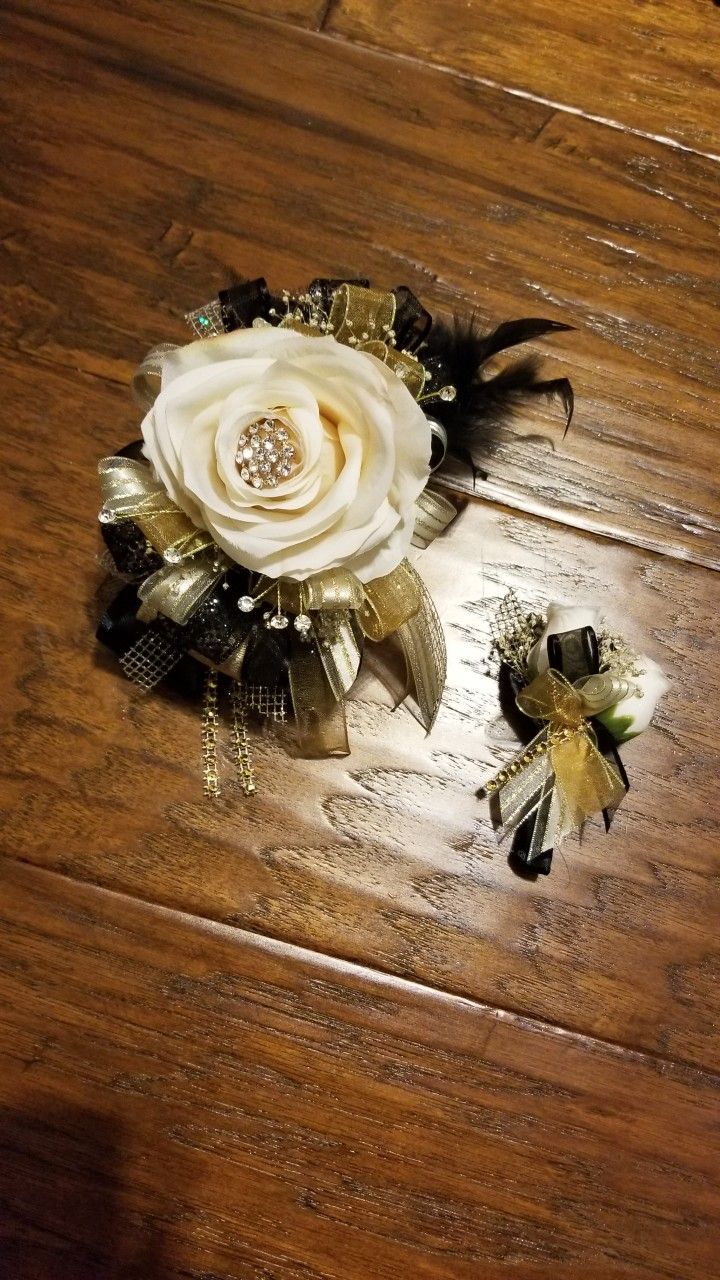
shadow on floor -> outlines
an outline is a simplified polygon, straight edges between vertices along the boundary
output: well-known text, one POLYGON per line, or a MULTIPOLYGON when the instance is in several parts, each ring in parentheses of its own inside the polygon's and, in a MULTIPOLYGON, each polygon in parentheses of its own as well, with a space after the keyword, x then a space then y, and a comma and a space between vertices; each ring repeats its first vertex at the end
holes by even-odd
POLYGON ((2 1275, 9 1280, 170 1280, 172 1272, 165 1267, 162 1227, 144 1214, 139 1200, 136 1208, 127 1202, 127 1181, 123 1179, 123 1135, 116 1121, 86 1108, 67 1106, 39 1110, 0 1109, 0 1250, 2 1275))

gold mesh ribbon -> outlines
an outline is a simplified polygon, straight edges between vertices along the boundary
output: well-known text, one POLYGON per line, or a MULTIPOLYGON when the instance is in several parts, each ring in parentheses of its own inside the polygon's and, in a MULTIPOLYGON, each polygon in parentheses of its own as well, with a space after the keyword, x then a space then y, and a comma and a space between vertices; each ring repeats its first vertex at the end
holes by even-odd
POLYGON ((498 792, 501 838, 512 832, 545 802, 547 809, 539 852, 549 849, 571 831, 580 828, 589 815, 618 807, 625 794, 625 786, 617 771, 598 749, 594 732, 586 717, 587 711, 581 692, 570 684, 559 672, 549 669, 534 679, 517 697, 518 706, 529 717, 548 722, 535 739, 486 785, 486 792, 498 792))
POLYGON ((185 514, 169 497, 160 483, 154 479, 147 463, 119 456, 112 456, 101 460, 98 465, 103 506, 103 510, 110 518, 118 520, 132 520, 139 528, 153 548, 164 557, 169 553, 184 559, 215 545, 208 533, 197 528, 185 514))

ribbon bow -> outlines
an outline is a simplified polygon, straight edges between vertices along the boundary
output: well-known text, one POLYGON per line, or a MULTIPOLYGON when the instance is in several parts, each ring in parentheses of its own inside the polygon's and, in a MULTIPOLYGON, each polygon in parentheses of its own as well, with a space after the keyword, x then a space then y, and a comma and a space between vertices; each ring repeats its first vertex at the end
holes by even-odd
POLYGON ((591 814, 616 809, 628 788, 616 765, 599 750, 596 734, 588 718, 592 713, 579 687, 573 686, 558 670, 547 669, 517 695, 517 706, 530 718, 547 722, 532 742, 486 785, 485 791, 497 794, 499 813, 499 839, 514 834, 522 824, 534 818, 531 835, 522 860, 529 864, 549 851, 569 832, 580 827, 591 814))

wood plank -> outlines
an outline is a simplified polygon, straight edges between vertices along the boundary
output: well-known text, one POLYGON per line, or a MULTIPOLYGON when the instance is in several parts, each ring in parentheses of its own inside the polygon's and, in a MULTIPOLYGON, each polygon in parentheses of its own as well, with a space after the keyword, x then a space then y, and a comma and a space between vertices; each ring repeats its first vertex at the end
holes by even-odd
POLYGON ((216 4, 231 11, 235 10, 244 13, 248 13, 282 22, 301 25, 316 29, 320 27, 326 15, 329 0, 208 0, 203 4, 196 4, 196 0, 192 0, 198 11, 195 19, 200 29, 205 21, 205 10, 208 4, 216 4))
POLYGON ((425 59, 569 110, 719 157, 720 139, 717 120, 718 64, 720 57, 720 18, 706 0, 639 0, 629 6, 621 0, 568 0, 561 6, 549 0, 526 0, 510 8, 501 0, 438 0, 420 7, 411 0, 334 0, 325 29, 412 58, 425 59))
POLYGON ((0 885, 0 1124, 3 1257, 14 1280, 213 1276, 215 1280, 387 1280, 398 1275, 427 1280, 494 1280, 498 1275, 540 1280, 718 1276, 718 1077, 611 1048, 321 957, 74 884, 56 876, 15 866, 0 885))
POLYGON ((428 740, 407 711, 391 712, 391 699, 368 667, 349 706, 353 754, 346 760, 310 761, 293 758, 292 737, 257 739, 258 795, 248 804, 231 786, 216 804, 202 800, 198 708, 161 695, 139 695, 92 640, 97 603, 95 459, 130 432, 131 412, 122 388, 1 354, 0 377, 7 387, 0 490, 2 617, 2 847, 8 856, 394 972, 612 1040, 708 1065, 718 1060, 718 749, 720 577, 711 572, 483 505, 471 504, 445 536, 419 557, 420 569, 438 603, 449 643, 449 683, 440 721, 428 740), (476 794, 481 781, 515 750, 498 711, 496 682, 485 674, 490 617, 509 586, 532 606, 554 599, 602 600, 610 622, 662 663, 675 680, 654 732, 623 749, 633 786, 609 838, 593 823, 582 844, 569 840, 548 882, 528 883, 512 875, 476 794))
MULTIPOLYGON (((716 327, 720 290, 717 274, 717 166, 700 157, 608 130, 462 79, 222 10, 204 9, 201 28, 194 7, 142 0, 122 13, 75 0, 58 7, 38 1, 30 6, 14 3, 3 9, 4 164, 0 194, 0 342, 124 382, 148 345, 186 333, 179 316, 237 273, 265 273, 275 285, 305 281, 314 274, 367 271, 381 283, 406 281, 435 308, 468 310, 474 306, 494 320, 540 312, 577 324, 578 332, 555 342, 549 369, 571 373, 579 410, 565 442, 557 415, 535 409, 491 434, 484 449, 487 496, 716 567, 720 564, 719 437, 713 426, 720 406, 716 327), (83 92, 67 94, 69 77, 83 92)), ((468 475, 455 472, 450 482, 468 487, 468 475)))

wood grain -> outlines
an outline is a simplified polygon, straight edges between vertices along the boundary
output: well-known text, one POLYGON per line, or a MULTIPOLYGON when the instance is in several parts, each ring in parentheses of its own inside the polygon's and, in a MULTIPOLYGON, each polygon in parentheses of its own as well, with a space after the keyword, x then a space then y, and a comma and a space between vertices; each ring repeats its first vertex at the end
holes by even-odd
MULTIPOLYGON (((480 458, 490 477, 481 492, 509 504, 712 566, 720 565, 718 389, 717 165, 705 158, 599 126, 486 86, 237 12, 144 0, 122 10, 71 0, 62 7, 38 1, 5 5, 3 57, 4 165, 0 189, 0 343, 124 383, 145 349, 161 339, 183 339, 181 315, 237 273, 265 273, 275 285, 305 281, 314 274, 367 271, 383 284, 406 280, 432 307, 479 311, 494 320, 539 312, 577 324, 577 332, 555 342, 548 370, 572 376, 579 406, 566 441, 557 414, 533 410, 489 435, 480 458), (69 78, 82 90, 68 95, 69 78)), ((447 482, 468 488, 468 474, 455 472, 447 482)))
POLYGON ((494 1280, 498 1275, 528 1279, 718 1277, 718 1077, 610 1048, 379 975, 72 883, 47 873, 11 866, 0 885, 0 1194, 4 1261, 13 1280, 208 1277, 218 1280, 375 1280, 494 1280))
MULTIPOLYGON (((316 29, 320 27, 326 16, 328 7, 328 0, 208 0, 208 2, 232 11, 247 12, 278 21, 301 25, 316 29)), ((203 23, 205 5, 199 4, 198 23, 203 23)))
POLYGON ((718 61, 720 57, 720 17, 709 0, 637 0, 629 6, 621 0, 568 0, 560 6, 550 0, 526 0, 512 7, 502 0, 436 0, 420 7, 412 0, 335 0, 329 14, 327 29, 412 58, 425 59, 591 117, 719 157, 720 135, 717 125, 718 61))
POLYGON ((118 423, 133 416, 121 387, 1 355, 0 374, 8 388, 0 493, 2 608, 2 847, 8 856, 409 977, 622 1043, 712 1066, 718 1051, 717 719, 719 672, 717 626, 720 578, 710 571, 473 503, 418 562, 445 624, 449 649, 449 687, 437 727, 428 740, 407 710, 393 714, 371 658, 350 705, 352 755, 345 761, 296 760, 292 740, 257 739, 258 796, 249 804, 230 786, 216 805, 202 800, 198 708, 161 695, 140 696, 92 640, 97 603, 95 458, 113 446, 118 423), (548 882, 526 882, 513 876, 476 793, 484 778, 516 749, 498 711, 496 681, 485 673, 490 617, 509 586, 532 606, 555 599, 603 600, 608 620, 664 666, 675 680, 655 730, 623 750, 633 785, 610 839, 593 823, 582 845, 569 840, 548 882))

